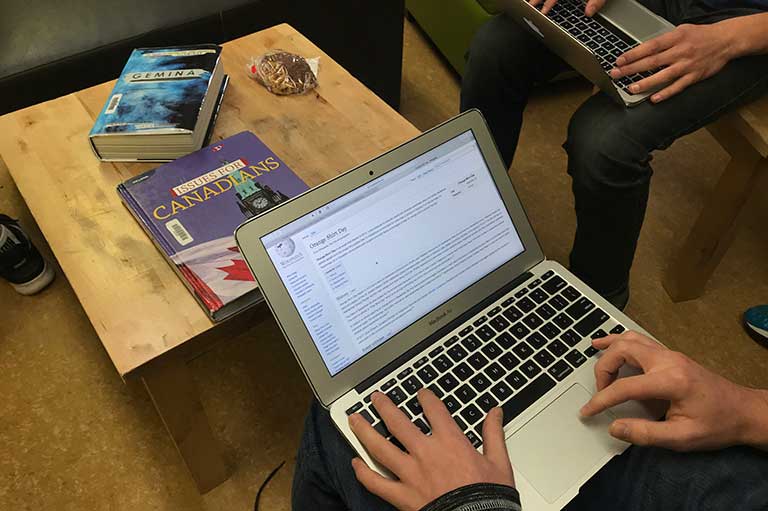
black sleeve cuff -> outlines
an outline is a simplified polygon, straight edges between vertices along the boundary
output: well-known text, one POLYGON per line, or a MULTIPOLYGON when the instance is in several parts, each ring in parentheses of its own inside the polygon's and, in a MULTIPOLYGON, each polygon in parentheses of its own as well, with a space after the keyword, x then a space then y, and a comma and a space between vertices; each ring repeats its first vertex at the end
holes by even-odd
POLYGON ((479 483, 461 487, 445 494, 423 507, 420 511, 467 511, 479 509, 486 511, 521 511, 519 495, 516 489, 510 486, 495 484, 479 483))

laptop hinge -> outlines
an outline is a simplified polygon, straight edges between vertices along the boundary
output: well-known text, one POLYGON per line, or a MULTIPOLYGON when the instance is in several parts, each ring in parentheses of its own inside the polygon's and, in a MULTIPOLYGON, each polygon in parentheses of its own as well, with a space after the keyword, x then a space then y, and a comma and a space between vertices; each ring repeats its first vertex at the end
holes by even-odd
POLYGON ((385 376, 412 358, 417 354, 464 323, 483 309, 513 289, 519 286, 534 275, 530 272, 526 272, 510 282, 464 313, 420 342, 403 354, 357 385, 355 389, 360 395, 377 383, 385 376))

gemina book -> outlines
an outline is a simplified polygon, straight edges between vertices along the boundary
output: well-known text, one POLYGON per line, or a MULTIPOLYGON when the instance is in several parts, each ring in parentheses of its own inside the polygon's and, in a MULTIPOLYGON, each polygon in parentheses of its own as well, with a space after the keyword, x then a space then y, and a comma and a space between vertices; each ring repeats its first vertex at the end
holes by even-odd
POLYGON ((251 132, 242 132, 120 184, 117 190, 125 204, 214 321, 218 321, 262 300, 252 276, 234 241, 234 231, 244 220, 261 213, 307 190, 308 186, 275 154, 251 132))
POLYGON ((142 48, 133 50, 89 135, 97 155, 104 159, 145 159, 168 160, 201 148, 223 86, 224 76, 220 60, 222 47, 212 44, 165 48, 142 48))

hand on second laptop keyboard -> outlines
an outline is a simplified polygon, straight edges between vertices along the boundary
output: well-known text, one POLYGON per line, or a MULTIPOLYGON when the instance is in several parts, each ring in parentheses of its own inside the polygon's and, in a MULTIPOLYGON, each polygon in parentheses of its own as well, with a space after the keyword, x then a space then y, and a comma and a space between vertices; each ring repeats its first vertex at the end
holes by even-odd
POLYGON ((426 435, 400 411, 394 403, 384 394, 377 392, 372 395, 372 402, 389 430, 405 448, 407 453, 400 449, 377 432, 366 419, 354 412, 349 419, 351 429, 370 454, 399 478, 395 481, 385 478, 372 470, 359 458, 353 459, 353 467, 357 478, 368 490, 401 510, 418 510, 439 497, 455 489, 474 483, 491 483, 514 486, 513 472, 508 456, 502 424, 502 411, 498 408, 491 409, 483 425, 483 454, 479 453, 466 437, 442 402, 429 390, 421 388, 417 396, 432 431, 430 436, 426 435))
MULTIPOLYGON (((597 13, 605 4, 607 0, 587 0, 584 6, 584 13, 590 17, 597 13)), ((550 10, 559 0, 529 0, 530 4, 535 7, 541 5, 541 12, 546 15, 550 10)))

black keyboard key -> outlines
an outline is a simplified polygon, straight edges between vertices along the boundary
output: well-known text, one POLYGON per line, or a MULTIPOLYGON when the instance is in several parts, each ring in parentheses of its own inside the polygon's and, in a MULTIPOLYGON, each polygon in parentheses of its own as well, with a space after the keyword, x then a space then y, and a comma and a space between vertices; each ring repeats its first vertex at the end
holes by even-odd
POLYGON ((591 357, 598 353, 599 351, 598 349, 593 347, 594 346, 589 346, 589 347, 585 349, 584 354, 586 357, 591 357))
POLYGON ((454 335, 444 343, 444 345, 446 348, 451 346, 457 342, 459 341, 459 336, 454 335))
POLYGON ((562 381, 566 377, 573 372, 573 368, 564 360, 560 360, 548 369, 549 374, 559 381, 562 381))
POLYGON ((498 405, 498 402, 491 394, 486 392, 486 393, 477 398, 476 403, 482 410, 486 413, 492 408, 498 405))
POLYGON ((495 343, 496 342, 491 341, 481 349, 481 352, 487 356, 491 360, 492 360, 499 356, 502 352, 501 348, 495 343))
POLYGON ((476 395, 476 393, 469 385, 465 384, 458 388, 455 393, 456 397, 461 400, 461 402, 465 404, 471 401, 476 395))
POLYGON ((466 422, 469 425, 475 424, 478 421, 483 417, 482 413, 474 404, 470 404, 461 411, 460 413, 462 417, 466 422))
POLYGON ((516 292, 514 296, 516 297, 514 298, 520 298, 524 296, 524 295, 528 293, 528 291, 527 287, 516 292))
POLYGON ((532 378, 541 372, 541 368, 536 363, 531 360, 524 362, 521 366, 521 370, 529 379, 532 378))
POLYGON ((502 302, 501 306, 505 308, 509 306, 513 303, 514 303, 515 299, 514 297, 509 297, 511 298, 508 298, 502 302))
POLYGON ((431 365, 427 365, 418 371, 417 370, 417 374, 421 379, 425 383, 429 383, 439 375, 431 365))
POLYGON ((551 340, 559 335, 561 331, 559 327, 557 327, 554 323, 550 322, 542 326, 539 331, 548 339, 551 340))
POLYGON ((516 342, 516 341, 509 332, 505 332, 496 337, 496 341, 501 347, 502 349, 506 350, 513 346, 516 342))
POLYGON ((439 354, 443 351, 443 347, 441 346, 439 346, 437 347, 428 353, 428 357, 433 358, 439 354))
POLYGON ((564 357, 569 363, 575 367, 579 367, 581 365, 586 361, 586 357, 582 354, 576 350, 572 350, 564 357))
POLYGON ((422 433, 426 435, 430 433, 430 429, 426 422, 420 418, 419 418, 412 422, 422 433))
POLYGON ((391 434, 387 428, 383 421, 379 421, 374 427, 374 428, 382 437, 387 438, 387 437, 391 436, 391 434))
POLYGON ((468 352, 472 352, 483 344, 474 334, 472 334, 461 341, 461 344, 466 348, 468 352))
POLYGON ((534 332, 527 338, 527 342, 536 350, 537 350, 543 347, 547 344, 547 339, 543 335, 538 332, 534 332))
POLYGON ((608 335, 603 329, 599 329, 591 335, 591 339, 597 339, 605 337, 608 335))
POLYGON ((576 290, 573 286, 568 286, 563 290, 561 294, 570 302, 572 302, 582 296, 580 292, 576 290))
POLYGON ((453 396, 448 396, 442 401, 450 413, 452 414, 458 411, 462 406, 460 402, 453 396))
POLYGON ((562 329, 566 329, 575 322, 568 316, 564 313, 559 313, 552 321, 562 329))
POLYGON ((410 410, 413 416, 417 416, 423 413, 422 408, 416 397, 414 397, 406 403, 406 407, 410 410))
POLYGON ((547 320, 554 316, 556 312, 550 305, 544 304, 535 311, 542 319, 547 320))
POLYGON ((558 295, 551 298, 547 303, 557 310, 561 310, 567 306, 568 302, 562 296, 558 295))
POLYGON ((529 298, 525 297, 517 303, 517 306, 522 312, 527 313, 534 309, 536 307, 536 303, 529 298))
POLYGON ((499 362, 508 370, 512 370, 520 364, 520 360, 516 356, 511 353, 505 353, 499 358, 499 362))
POLYGON ((522 374, 516 370, 511 373, 505 378, 506 382, 510 384, 514 389, 518 390, 527 382, 527 378, 522 374))
POLYGON ((436 358, 433 362, 434 367, 440 372, 445 372, 453 366, 453 362, 444 354, 436 358))
POLYGON ((548 367, 551 364, 555 361, 555 357, 553 357, 547 350, 543 350, 534 355, 534 359, 538 364, 544 368, 548 367))
POLYGON ((396 384, 396 380, 394 379, 390 379, 390 380, 383 384, 380 391, 384 392, 388 391, 390 389, 396 384))
POLYGON ((483 368, 484 366, 488 364, 488 360, 480 353, 475 352, 467 360, 468 362, 474 369, 479 370, 483 368))
POLYGON ((475 373, 466 363, 462 362, 454 368, 453 373, 460 381, 465 381, 475 373))
POLYGON ((401 380, 413 372, 412 368, 406 368, 397 375, 397 379, 401 380))
POLYGON ((409 394, 415 394, 419 389, 423 387, 422 383, 419 379, 414 376, 411 376, 402 382, 402 386, 405 391, 409 394))
POLYGON ((523 323, 529 328, 533 330, 537 329, 537 328, 543 324, 542 319, 538 317, 535 313, 531 313, 523 319, 523 323))
POLYGON ((511 388, 507 384, 503 382, 498 382, 490 389, 493 394, 498 400, 502 402, 508 398, 513 392, 511 388))
POLYGON ((529 289, 533 289, 537 287, 542 283, 541 279, 536 279, 530 284, 528 286, 529 289))
POLYGON ((467 431, 465 435, 470 442, 473 446, 473 447, 478 448, 482 445, 482 441, 480 437, 478 437, 475 433, 471 431, 467 431))
POLYGON ((474 321, 472 322, 473 326, 478 327, 487 321, 487 317, 486 316, 482 316, 474 321))
POLYGON ((426 356, 421 358, 414 364, 414 368, 418 369, 419 368, 425 365, 428 361, 428 356, 427 358, 426 356))
POLYGON ((539 304, 543 303, 550 297, 544 290, 540 289, 534 289, 529 295, 533 300, 539 304))
POLYGON ((399 405, 401 403, 405 400, 407 396, 399 386, 394 388, 387 392, 387 396, 392 400, 395 405, 399 405))
POLYGON ((514 322, 518 321, 523 315, 517 307, 513 306, 508 307, 503 313, 504 317, 506 317, 509 321, 514 322))
POLYGON ((559 276, 555 276, 546 282, 542 287, 545 290, 550 294, 555 294, 567 285, 565 281, 559 276))
POLYGON ((522 361, 532 355, 534 351, 527 343, 521 342, 515 346, 512 350, 522 361))
POLYGON ((479 392, 481 392, 490 386, 491 382, 484 374, 480 373, 473 377, 469 380, 470 384, 479 392))
POLYGON ((504 376, 506 373, 502 367, 496 362, 492 362, 485 370, 485 374, 493 381, 497 380, 504 376))
POLYGON ((372 424, 376 421, 375 420, 372 415, 367 411, 369 410, 363 410, 358 413, 363 417, 363 418, 371 424, 372 424))
POLYGON ((582 338, 581 336, 577 335, 574 331, 569 329, 564 332, 560 337, 563 342, 569 346, 572 347, 579 343, 582 338))
POLYGON ((559 357, 566 353, 568 349, 561 341, 555 340, 550 343, 547 348, 555 357, 559 357))
POLYGON ((448 350, 448 354, 454 362, 458 362, 467 356, 468 353, 461 346, 457 345, 452 347, 448 350))
POLYGON ((490 321, 489 324, 491 326, 498 332, 502 332, 510 326, 510 322, 508 322, 505 318, 501 316, 497 316, 490 321))
POLYGON ((624 326, 620 324, 618 324, 610 330, 610 333, 613 334, 620 334, 624 332, 626 330, 624 326))
POLYGON ((441 398, 444 396, 444 392, 435 384, 434 383, 430 385, 427 388, 434 393, 436 397, 441 398))
POLYGON ((459 332, 459 335, 463 337, 469 334, 473 329, 474 328, 470 325, 466 327, 459 332))
POLYGON ((542 374, 534 380, 526 387, 502 404, 503 416, 504 414, 503 423, 506 425, 528 408, 556 385, 555 381, 546 374, 542 374))
POLYGON ((363 408, 363 404, 362 402, 358 402, 346 410, 346 413, 348 416, 353 414, 357 412, 363 408))
POLYGON ((597 308, 590 313, 576 324, 574 328, 582 337, 586 337, 608 320, 609 316, 600 308, 597 308))
POLYGON ((500 306, 496 306, 488 312, 488 316, 491 317, 493 317, 500 313, 502 309, 500 306))
POLYGON ((462 432, 466 431, 468 427, 464 422, 459 415, 454 415, 453 418, 459 428, 462 432))
POLYGON ((370 403, 371 402, 371 398, 372 394, 368 394, 364 399, 365 404, 366 403, 370 403))
POLYGON ((485 325, 476 331, 477 336, 479 336, 482 341, 487 341, 495 337, 496 333, 494 330, 487 325, 485 325))
POLYGON ((543 279, 541 280, 547 280, 554 275, 554 271, 553 270, 549 270, 543 274, 541 278, 543 279))
POLYGON ((518 322, 510 328, 510 332, 519 340, 523 339, 527 335, 531 332, 522 322, 518 322))
POLYGON ((566 311, 570 316, 576 320, 578 320, 590 311, 595 308, 595 304, 585 297, 581 297, 567 308, 566 307, 566 311))

